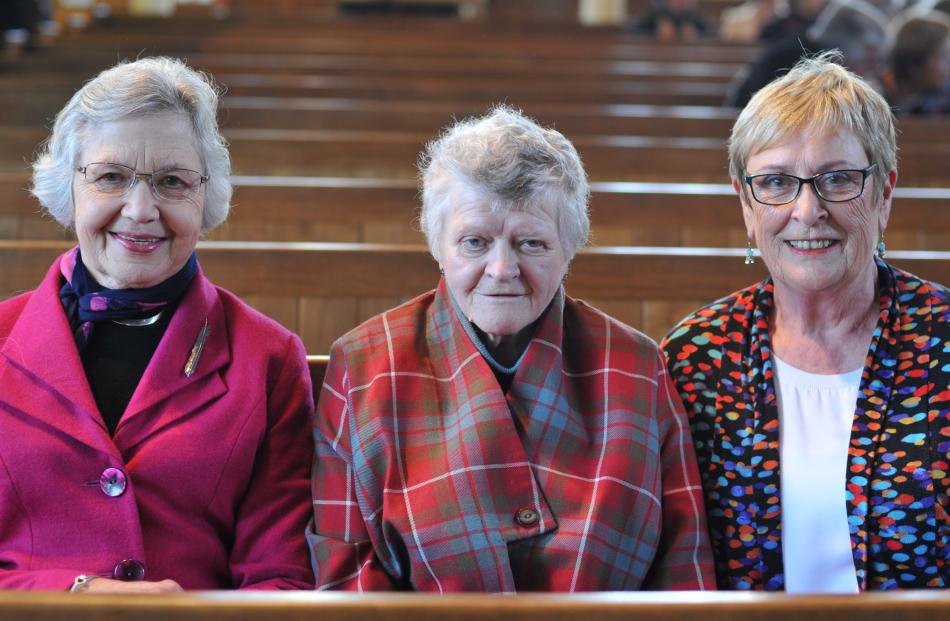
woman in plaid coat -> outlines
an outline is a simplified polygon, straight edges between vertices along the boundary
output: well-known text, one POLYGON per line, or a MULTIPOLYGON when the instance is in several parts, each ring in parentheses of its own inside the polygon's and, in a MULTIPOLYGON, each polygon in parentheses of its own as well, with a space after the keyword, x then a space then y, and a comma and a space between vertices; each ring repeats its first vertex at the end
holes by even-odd
POLYGON ((587 178, 575 149, 559 132, 543 129, 517 112, 500 106, 486 117, 458 123, 428 148, 422 164, 423 195, 422 228, 444 275, 436 289, 366 322, 335 342, 317 412, 313 479, 314 515, 309 537, 318 588, 362 590, 407 589, 426 591, 555 591, 712 588, 714 580, 697 469, 682 405, 674 393, 657 346, 645 336, 565 294, 561 285, 575 251, 587 241, 587 178))

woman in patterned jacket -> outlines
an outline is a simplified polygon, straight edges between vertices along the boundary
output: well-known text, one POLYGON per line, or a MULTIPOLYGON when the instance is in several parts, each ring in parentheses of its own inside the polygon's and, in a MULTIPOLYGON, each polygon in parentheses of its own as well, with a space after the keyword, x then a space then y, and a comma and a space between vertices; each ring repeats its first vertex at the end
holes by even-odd
POLYGON ((701 308, 674 328, 663 343, 671 373, 686 404, 702 478, 720 588, 852 592, 861 590, 950 586, 950 521, 947 516, 950 450, 950 292, 884 262, 884 236, 897 177, 894 121, 886 102, 861 79, 833 62, 834 54, 800 61, 790 73, 761 90, 737 118, 729 144, 730 172, 750 240, 747 262, 753 261, 752 244, 757 245, 771 278, 701 308))
POLYGON ((702 589, 712 586, 712 569, 696 467, 685 416, 656 345, 641 334, 563 293, 569 261, 588 237, 587 178, 575 149, 559 132, 543 129, 514 110, 500 107, 487 116, 457 124, 429 146, 422 164, 422 227, 444 275, 436 289, 366 322, 335 342, 318 406, 313 484, 314 516, 310 539, 318 589, 454 591, 702 589))

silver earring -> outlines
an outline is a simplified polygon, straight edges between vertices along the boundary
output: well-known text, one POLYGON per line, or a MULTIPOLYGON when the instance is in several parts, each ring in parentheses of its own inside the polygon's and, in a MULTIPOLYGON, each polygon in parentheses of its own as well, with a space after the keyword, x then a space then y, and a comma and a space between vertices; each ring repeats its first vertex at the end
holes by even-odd
POLYGON ((751 265, 755 263, 754 257, 754 253, 751 241, 749 241, 747 249, 745 253, 745 257, 744 262, 745 265, 751 265))
POLYGON ((886 249, 886 245, 884 240, 883 233, 877 246, 876 253, 877 256, 882 259, 885 257, 886 249))

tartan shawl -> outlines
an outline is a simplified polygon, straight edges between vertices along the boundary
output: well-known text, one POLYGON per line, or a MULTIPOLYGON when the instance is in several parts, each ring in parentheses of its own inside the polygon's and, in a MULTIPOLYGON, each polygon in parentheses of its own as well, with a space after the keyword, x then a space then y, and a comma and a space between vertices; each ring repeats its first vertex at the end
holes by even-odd
MULTIPOLYGON (((879 316, 863 370, 848 452, 846 507, 857 580, 860 589, 950 587, 950 475, 950 291, 878 260, 879 316)), ((779 426, 768 323, 774 298, 770 279, 703 307, 682 321, 662 342, 670 369, 688 411, 702 476, 719 588, 780 590, 785 586, 782 550, 779 426)))
POLYGON ((699 481, 685 417, 656 344, 636 331, 559 292, 539 323, 506 396, 463 328, 442 280, 438 288, 364 323, 334 343, 315 421, 314 516, 308 535, 319 589, 513 592, 517 590, 554 591, 711 588, 713 576, 699 481))

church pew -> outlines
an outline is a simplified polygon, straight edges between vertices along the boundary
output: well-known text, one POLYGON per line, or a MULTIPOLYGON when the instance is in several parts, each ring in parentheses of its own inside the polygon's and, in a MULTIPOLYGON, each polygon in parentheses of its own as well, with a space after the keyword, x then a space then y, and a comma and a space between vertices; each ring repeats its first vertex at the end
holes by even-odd
MULTIPOLYGON (((228 221, 210 234, 210 239, 241 241, 309 241, 393 243, 424 243, 416 221, 419 202, 416 182, 409 180, 306 177, 236 177, 231 180, 235 183, 234 206, 228 221)), ((736 196, 728 184, 596 182, 592 185, 591 212, 593 245, 702 246, 736 247, 745 245, 746 235, 736 196)), ((936 250, 950 248, 950 188, 907 188, 898 186, 886 237, 891 249, 936 250)), ((68 239, 71 235, 38 208, 36 201, 25 190, 30 180, 27 174, 0 174, 0 239, 68 239)))
MULTIPOLYGON (((315 130, 334 128, 361 131, 384 131, 398 129, 402 131, 420 132, 434 136, 454 119, 485 113, 490 105, 483 101, 441 101, 400 99, 351 99, 312 97, 277 97, 265 95, 228 95, 222 98, 220 120, 224 128, 310 129, 315 130)), ((738 111, 718 106, 628 104, 564 103, 556 101, 537 101, 523 107, 523 111, 547 126, 553 126, 569 137, 611 134, 668 137, 728 138, 738 111)), ((0 125, 37 125, 41 120, 52 118, 68 97, 69 91, 65 89, 61 95, 24 98, 15 92, 0 96, 0 125)), ((912 117, 898 119, 899 144, 924 143, 950 143, 950 120, 912 117)), ((18 89, 30 90, 33 86, 28 82, 18 89)))
MULTIPOLYGON (((341 99, 310 97, 235 96, 222 98, 221 124, 226 127, 310 129, 340 128, 365 131, 382 131, 394 129, 435 133, 456 118, 484 114, 488 108, 479 102, 361 99, 341 99)), ((569 137, 589 135, 623 135, 669 137, 728 138, 739 111, 719 106, 624 104, 574 104, 555 101, 536 101, 522 110, 546 126, 554 127, 569 137)), ((897 123, 899 145, 918 143, 950 143, 950 120, 942 118, 903 117, 897 123)))
POLYGON ((265 53, 386 55, 396 51, 417 56, 436 56, 449 54, 474 58, 527 56, 536 59, 678 60, 693 61, 751 62, 759 54, 760 46, 723 42, 710 37, 684 45, 670 45, 609 27, 588 28, 573 24, 566 27, 552 27, 540 20, 526 28, 501 24, 460 23, 450 20, 425 20, 335 19, 331 17, 317 22, 288 18, 277 23, 175 19, 172 23, 162 20, 125 18, 87 29, 79 36, 59 39, 55 49, 69 53, 74 51, 140 49, 153 53, 172 50, 190 53, 247 51, 249 38, 253 38, 253 49, 265 53))
MULTIPOLYGON (((347 76, 373 78, 391 77, 403 80, 442 79, 457 77, 487 81, 499 78, 519 78, 529 83, 553 78, 578 77, 603 80, 648 79, 659 81, 688 81, 729 82, 746 64, 741 62, 695 60, 628 60, 592 58, 585 59, 482 56, 457 53, 441 45, 427 55, 405 54, 396 49, 378 55, 283 52, 268 53, 245 48, 233 51, 200 51, 183 54, 177 50, 155 50, 187 55, 188 63, 211 73, 246 73, 288 75, 347 76)), ((84 45, 50 59, 27 59, 22 62, 23 69, 36 69, 38 74, 52 72, 63 73, 109 66, 116 62, 116 57, 135 57, 137 50, 127 45, 117 49, 97 49, 84 45)))
POLYGON ((850 621, 863 616, 906 621, 930 621, 950 616, 950 599, 943 591, 871 592, 859 595, 787 595, 782 593, 688 592, 591 593, 579 594, 452 594, 439 597, 421 593, 239 592, 194 592, 158 595, 86 595, 79 597, 67 593, 7 591, 0 593, 0 616, 7 621, 126 621, 131 618, 140 621, 284 621, 402 621, 407 618, 422 621, 491 621, 502 618, 523 621, 550 621, 554 619, 584 619, 588 621, 691 621, 700 617, 703 621, 798 621, 809 619, 824 621, 850 621))
MULTIPOLYGON (((198 245, 202 267, 214 282, 232 291, 299 334, 311 353, 325 353, 335 338, 371 316, 434 287, 439 278, 438 267, 422 246, 376 244, 240 242, 203 242, 198 245)), ((749 267, 742 264, 743 249, 635 247, 592 247, 581 250, 571 265, 566 291, 659 339, 681 317, 696 307, 756 281, 766 275, 761 260, 749 267)), ((0 299, 36 287, 54 257, 71 246, 69 241, 0 241, 0 299)), ((888 257, 897 265, 936 282, 950 283, 950 251, 893 251, 888 257)))
POLYGON ((329 356, 325 354, 314 355, 314 353, 307 356, 308 366, 310 373, 313 390, 314 402, 316 403, 319 398, 321 388, 324 378, 329 360, 329 356))
MULTIPOLYGON (((431 135, 404 131, 368 132, 337 130, 310 130, 241 128, 223 130, 230 144, 234 173, 241 175, 263 175, 373 177, 410 179, 416 176, 415 162, 424 143, 431 135)), ((592 181, 724 182, 727 178, 726 155, 724 141, 711 138, 667 138, 644 136, 581 136, 572 138, 585 163, 592 181)), ((944 186, 947 181, 946 162, 950 156, 950 144, 913 144, 901 145, 901 182, 908 186, 944 186)), ((46 134, 46 129, 32 127, 0 127, 0 142, 8 146, 0 155, 0 172, 25 171, 31 154, 46 134)))
MULTIPOLYGON (((231 95, 275 97, 311 97, 353 99, 408 99, 442 101, 474 101, 480 109, 502 100, 521 107, 553 101, 577 104, 721 105, 727 96, 728 82, 721 79, 668 80, 658 76, 648 77, 605 78, 576 76, 570 77, 571 88, 565 88, 565 80, 556 76, 544 77, 528 77, 518 74, 484 80, 461 74, 437 76, 422 75, 407 79, 403 76, 330 75, 293 73, 264 73, 257 71, 219 70, 214 73, 215 78, 231 95)), ((83 66, 67 70, 73 78, 63 87, 43 86, 30 94, 40 118, 52 116, 82 83, 77 77, 88 79, 114 63, 114 61, 93 67, 83 66)), ((24 89, 30 87, 31 81, 22 79, 0 80, 6 95, 0 96, 0 105, 16 106, 24 89)))

